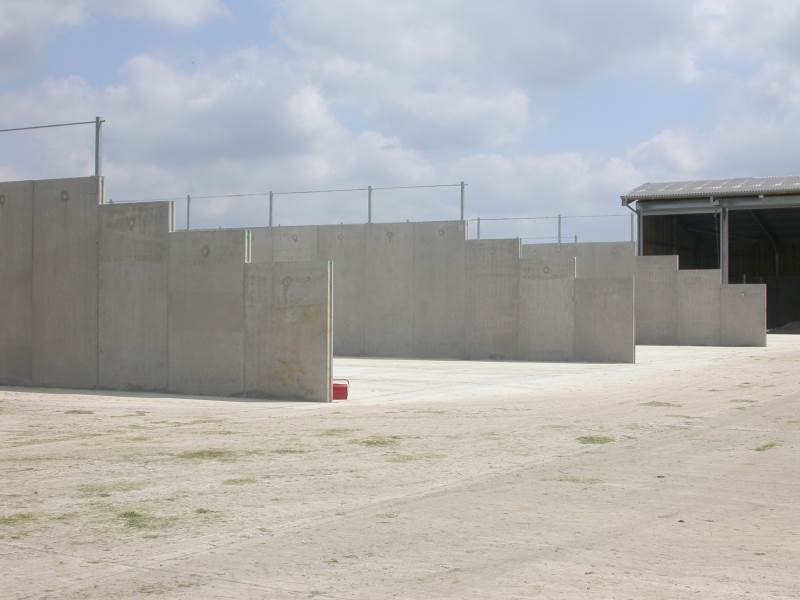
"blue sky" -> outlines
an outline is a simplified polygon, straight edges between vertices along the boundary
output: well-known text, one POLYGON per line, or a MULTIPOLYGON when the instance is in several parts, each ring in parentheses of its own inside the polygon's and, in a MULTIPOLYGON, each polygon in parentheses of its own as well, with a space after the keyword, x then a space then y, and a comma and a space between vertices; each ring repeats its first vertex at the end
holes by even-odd
MULTIPOLYGON (((794 0, 551 1, 541 0, 406 0, 402 2, 303 0, 280 2, 189 0, 124 2, 119 0, 0 0, 0 127, 89 119, 98 114, 107 118, 104 155, 108 194, 117 201, 234 192, 467 182, 468 217, 576 215, 620 213, 620 219, 568 222, 566 232, 583 240, 624 238, 629 229, 618 194, 649 180, 796 174, 797 130, 800 120, 800 4, 794 0)), ((88 128, 0 136, 0 180, 84 175, 92 171, 92 131, 88 128)), ((277 214, 282 224, 365 220, 363 193, 280 198, 277 214)), ((387 192, 375 197, 378 220, 455 218, 459 199, 454 189, 427 192, 387 192)), ((199 226, 258 225, 264 220, 263 198, 248 200, 211 200, 194 203, 193 222, 199 226)), ((544 238, 553 235, 552 222, 486 225, 483 234, 544 238)))

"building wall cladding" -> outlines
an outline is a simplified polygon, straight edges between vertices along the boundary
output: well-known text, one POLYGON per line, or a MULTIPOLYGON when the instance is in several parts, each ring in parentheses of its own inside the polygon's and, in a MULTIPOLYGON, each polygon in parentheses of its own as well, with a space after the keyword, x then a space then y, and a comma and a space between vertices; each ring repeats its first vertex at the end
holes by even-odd
POLYGON ((586 278, 610 283, 606 286, 576 285, 576 258, 568 252, 548 247, 548 252, 528 257, 521 249, 519 240, 467 240, 463 221, 443 222, 281 227, 253 230, 253 261, 257 263, 275 260, 332 260, 334 265, 334 351, 335 355, 488 360, 546 360, 616 362, 634 362, 633 275, 617 276, 621 268, 614 259, 623 253, 618 246, 603 248, 587 259, 586 278), (581 322, 577 311, 586 305, 592 308, 590 319, 604 319, 607 330, 589 321, 581 322), (599 294, 597 305, 591 302, 599 294))
POLYGON ((257 396, 329 401, 331 378, 331 271, 329 263, 275 265, 269 278, 295 282, 286 298, 248 293, 245 276, 249 234, 243 230, 173 232, 173 207, 171 203, 98 204, 98 179, 86 178, 0 183, 0 345, 0 384, 158 391, 212 395, 241 396, 253 391, 257 396), (248 361, 255 366, 266 351, 271 365, 252 388, 245 385, 248 361), (249 310, 254 316, 247 322, 253 336, 259 338, 259 356, 248 357, 245 324, 249 310), (292 370, 292 378, 278 377, 278 363, 292 370))

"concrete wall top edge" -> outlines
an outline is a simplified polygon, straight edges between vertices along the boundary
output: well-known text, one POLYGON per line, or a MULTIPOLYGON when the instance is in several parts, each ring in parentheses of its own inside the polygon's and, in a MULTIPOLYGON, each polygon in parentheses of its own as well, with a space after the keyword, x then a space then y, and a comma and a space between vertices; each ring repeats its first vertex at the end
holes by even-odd
POLYGON ((143 201, 141 202, 123 202, 107 203, 99 205, 101 210, 107 210, 124 207, 139 207, 146 208, 164 206, 168 206, 175 203, 172 201, 143 201))
MULTIPOLYGON (((0 185, 5 184, 36 183, 50 183, 59 181, 70 182, 87 179, 93 180, 97 178, 93 175, 89 176, 79 177, 59 178, 15 180, 0 182, 0 185)), ((104 180, 104 176, 100 176, 100 181, 104 180)))

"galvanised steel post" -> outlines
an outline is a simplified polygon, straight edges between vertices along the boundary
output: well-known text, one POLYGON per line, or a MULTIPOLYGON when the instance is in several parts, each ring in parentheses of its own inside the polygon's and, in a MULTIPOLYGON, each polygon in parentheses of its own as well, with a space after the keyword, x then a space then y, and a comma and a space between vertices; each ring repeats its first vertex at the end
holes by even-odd
POLYGON ((460 218, 463 222, 464 219, 465 209, 464 199, 465 191, 465 185, 462 180, 460 183, 460 218))
POLYGON ((560 246, 562 242, 562 216, 559 214, 557 218, 557 235, 558 245, 560 246))
POLYGON ((96 116, 95 123, 95 176, 98 177, 101 175, 102 166, 101 162, 102 146, 102 126, 103 120, 100 116, 96 116))
POLYGON ((268 224, 269 228, 273 228, 273 191, 269 190, 268 215, 268 224))
POLYGON ((477 219, 477 239, 480 240, 481 238, 481 220, 479 216, 477 219))
POLYGON ((368 193, 368 223, 372 223, 372 187, 370 184, 367 189, 368 193))
POLYGON ((190 221, 191 201, 191 197, 188 193, 186 197, 187 202, 186 215, 186 230, 188 231, 190 228, 190 221))

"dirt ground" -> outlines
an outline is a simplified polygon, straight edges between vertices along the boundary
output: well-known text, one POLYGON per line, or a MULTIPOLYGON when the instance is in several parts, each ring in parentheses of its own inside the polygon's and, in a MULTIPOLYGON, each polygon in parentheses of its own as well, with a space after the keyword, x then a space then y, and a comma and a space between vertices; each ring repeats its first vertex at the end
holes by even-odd
POLYGON ((334 370, 352 381, 353 400, 326 405, 3 388, 0 397, 0 598, 260 598, 379 599, 386 598, 731 599, 800 598, 800 336, 770 336, 768 348, 639 348, 637 365, 526 364, 337 359, 334 370))

